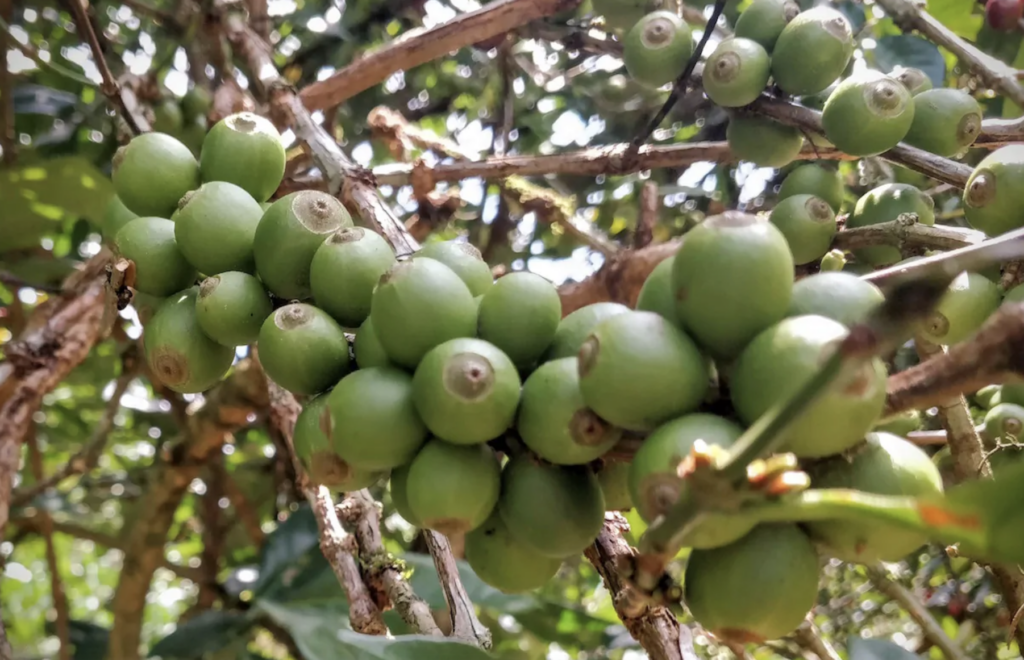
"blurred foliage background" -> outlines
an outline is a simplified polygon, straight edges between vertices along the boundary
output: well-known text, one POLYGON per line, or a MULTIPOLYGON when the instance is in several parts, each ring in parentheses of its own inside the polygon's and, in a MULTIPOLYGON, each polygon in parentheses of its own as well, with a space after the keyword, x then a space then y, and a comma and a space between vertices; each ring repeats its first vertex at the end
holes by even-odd
MULTIPOLYGON (((315 522, 294 492, 287 459, 280 455, 262 416, 254 416, 191 485, 167 539, 165 566, 157 571, 145 605, 144 642, 163 658, 455 658, 424 640, 409 639, 385 652, 381 642, 344 631, 346 608, 342 591, 318 548, 315 522), (200 599, 201 583, 215 595, 200 599)), ((141 333, 136 310, 129 307, 115 333, 46 398, 34 421, 43 475, 58 471, 93 435, 119 382, 124 391, 108 441, 92 470, 15 506, 1 554, 4 563, 0 603, 8 635, 19 660, 56 657, 55 606, 40 519, 43 510, 53 515, 55 556, 70 617, 75 660, 103 659, 113 615, 107 607, 119 579, 126 531, 148 514, 137 504, 166 448, 181 432, 182 415, 198 398, 158 391, 136 369, 132 346, 141 333)), ((14 148, 5 152, 0 184, 0 345, 11 340, 75 265, 101 250, 103 214, 112 195, 110 160, 124 134, 99 86, 99 73, 66 4, 0 0, 0 30, 9 78, 2 89, 14 111, 14 148)), ((630 82, 618 59, 536 39, 531 25, 503 44, 485 44, 393 76, 323 116, 344 148, 363 166, 379 167, 395 160, 386 143, 372 138, 366 119, 371 109, 384 104, 480 158, 495 151, 507 95, 513 109, 507 154, 543 154, 628 141, 667 95, 630 82)), ((247 89, 244 73, 209 64, 199 68, 203 48, 231 61, 225 45, 202 30, 201 18, 179 25, 180 4, 169 0, 97 1, 91 7, 114 73, 135 92, 154 125, 199 148, 205 120, 183 120, 178 102, 195 85, 213 89, 231 81, 247 89)), ((628 241, 636 224, 642 183, 656 181, 663 201, 654 240, 667 240, 721 208, 765 209, 785 171, 709 162, 624 176, 537 177, 533 182, 565 199, 575 219, 614 240, 628 241)), ((519 660, 644 657, 621 624, 595 570, 580 557, 537 594, 506 596, 484 585, 465 567, 463 579, 494 635, 496 656, 519 660)), ((347 65, 368 50, 480 6, 472 0, 268 0, 252 23, 267 31, 278 67, 298 89, 347 65)), ((381 188, 387 200, 405 220, 417 215, 420 236, 435 241, 466 234, 496 267, 529 268, 557 282, 584 278, 601 265, 603 257, 541 213, 520 207, 494 183, 471 180, 439 188, 456 201, 426 210, 408 186, 381 188)), ((966 559, 951 559, 937 547, 891 567, 899 580, 916 591, 940 624, 974 659, 1021 657, 1008 638, 1008 617, 987 573, 966 559)), ((863 568, 833 561, 826 569, 815 618, 825 637, 849 658, 851 636, 889 640, 924 657, 939 658, 903 609, 876 590, 863 568)), ((978 85, 951 54, 916 36, 905 35, 870 2, 834 1, 858 30, 859 46, 851 67, 919 66, 938 84, 978 91, 978 85)), ((990 32, 974 0, 928 0, 928 10, 946 25, 1009 64, 1024 65, 1023 34, 990 32)), ((445 604, 431 562, 414 530, 392 512, 387 492, 375 492, 385 506, 386 548, 406 560, 416 592, 441 612, 445 604)), ((695 93, 684 98, 651 141, 723 140, 726 115, 695 93)), ((925 184, 922 176, 872 159, 841 163, 850 199, 887 180, 925 184)), ((961 225, 958 195, 935 191, 939 221, 961 225)), ((800 658, 797 644, 787 639, 756 650, 756 658, 800 658)), ((979 90, 988 117, 1017 116, 1012 104, 979 90)), ((571 19, 547 21, 566 35, 590 19, 586 5, 571 19)), ((699 633, 695 644, 702 657, 732 657, 699 633)), ((894 646, 867 647, 860 657, 900 658, 894 646)), ((35 481, 27 458, 17 488, 28 489, 35 481)), ((746 1, 729 0, 725 24, 731 24, 746 1)), ((300 163, 301 150, 288 132, 290 155, 300 163)), ((388 615, 393 632, 404 632, 399 618, 388 615)), ((631 515, 636 536, 643 524, 631 515)))

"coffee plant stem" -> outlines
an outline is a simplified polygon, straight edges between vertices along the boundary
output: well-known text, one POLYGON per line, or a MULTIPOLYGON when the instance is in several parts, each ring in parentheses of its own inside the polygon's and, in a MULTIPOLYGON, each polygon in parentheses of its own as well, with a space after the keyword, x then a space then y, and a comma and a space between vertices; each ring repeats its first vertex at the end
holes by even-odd
POLYGON ((876 589, 901 605, 920 626, 924 637, 941 650, 948 660, 968 660, 969 656, 949 637, 921 601, 909 590, 890 576, 887 570, 881 565, 867 566, 867 574, 876 589))
POLYGON ((963 40, 939 21, 909 0, 879 0, 878 4, 890 15, 898 26, 905 31, 916 30, 936 44, 955 54, 966 67, 981 77, 984 82, 1000 92, 1019 106, 1024 106, 1024 88, 1020 85, 1012 68, 963 40))
POLYGON ((396 41, 366 55, 324 80, 313 83, 300 92, 302 103, 311 111, 334 107, 385 79, 396 71, 407 70, 443 56, 447 53, 501 34, 537 19, 571 9, 579 0, 500 0, 478 10, 459 16, 452 20, 422 32, 413 38, 396 41))
POLYGON ((88 8, 83 0, 66 0, 75 18, 76 27, 85 37, 93 56, 94 61, 102 77, 101 90, 118 110, 134 136, 149 130, 149 126, 130 111, 123 96, 120 86, 113 76, 106 60, 100 38, 88 14, 88 8))

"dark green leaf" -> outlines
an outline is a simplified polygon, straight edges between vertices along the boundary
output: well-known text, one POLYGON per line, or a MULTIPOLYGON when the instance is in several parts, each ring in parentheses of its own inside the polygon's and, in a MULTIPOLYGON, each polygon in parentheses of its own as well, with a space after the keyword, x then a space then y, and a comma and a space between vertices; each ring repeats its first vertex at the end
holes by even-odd
POLYGON ((269 601, 263 601, 258 606, 269 616, 289 631, 306 660, 489 660, 493 657, 480 648, 442 638, 416 635, 403 635, 389 639, 384 637, 364 635, 349 630, 344 616, 333 610, 317 608, 291 608, 269 601))
POLYGON ((945 78, 945 62, 938 48, 930 42, 922 38, 912 35, 897 35, 880 37, 874 50, 875 64, 881 71, 888 73, 898 66, 918 68, 925 72, 932 81, 935 87, 943 87, 945 78))
POLYGON ((157 656, 167 659, 182 659, 186 660, 200 657, 205 653, 215 652, 236 643, 251 627, 252 621, 243 613, 219 610, 207 610, 178 626, 176 630, 155 644, 150 651, 150 657, 157 656))
POLYGON ((105 660, 109 639, 109 630, 91 623, 83 621, 71 620, 69 624, 69 640, 74 648, 73 660, 105 660))
POLYGON ((311 549, 318 545, 318 531, 315 519, 308 505, 303 505, 286 520, 271 534, 267 538, 262 550, 260 559, 259 578, 252 591, 257 595, 267 592, 270 585, 279 584, 280 573, 294 567, 297 560, 311 549))
POLYGON ((926 7, 930 14, 959 36, 972 40, 977 36, 983 22, 982 15, 973 13, 978 4, 975 0, 927 0, 926 7))
POLYGON ((0 225, 0 251, 35 246, 42 235, 59 227, 58 222, 68 216, 87 218, 97 225, 101 221, 107 204, 113 193, 113 184, 88 161, 79 157, 63 157, 36 163, 12 170, 0 171, 0 197, 4 205, 4 218, 0 225))
POLYGON ((853 638, 849 644, 849 660, 919 660, 918 656, 889 641, 873 639, 853 638))

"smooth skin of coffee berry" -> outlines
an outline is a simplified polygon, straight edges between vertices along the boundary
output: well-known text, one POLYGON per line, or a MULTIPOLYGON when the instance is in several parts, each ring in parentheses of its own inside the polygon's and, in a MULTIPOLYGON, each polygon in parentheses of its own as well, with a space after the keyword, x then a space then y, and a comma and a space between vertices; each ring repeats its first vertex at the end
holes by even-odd
POLYGON ((1011 403, 999 403, 991 408, 985 415, 983 428, 979 434, 989 447, 999 444, 1019 444, 1024 430, 1024 407, 1011 403))
POLYGON ((396 264, 382 277, 372 298, 370 318, 377 338, 391 361, 405 368, 414 369, 430 349, 451 339, 476 336, 477 306, 467 286, 452 270, 440 262, 427 258, 418 258, 396 264))
POLYGON ((907 143, 938 155, 949 157, 960 153, 973 144, 981 132, 982 108, 974 98, 962 90, 944 88, 924 91, 913 96, 915 110, 911 127, 905 138, 907 143))
POLYGON ((810 194, 825 200, 837 214, 842 206, 844 195, 844 188, 841 176, 837 170, 827 168, 813 163, 798 166, 788 173, 782 183, 778 195, 778 200, 783 200, 789 197, 800 194, 810 194))
POLYGON ((248 273, 229 271, 206 279, 201 283, 197 300, 197 317, 200 326, 209 337, 220 344, 231 347, 247 345, 256 341, 263 323, 273 310, 269 296, 258 279, 248 273))
POLYGON ((787 635, 798 627, 815 604, 818 595, 819 559, 813 544, 806 534, 794 524, 763 524, 732 544, 711 550, 695 550, 690 555, 684 574, 684 599, 693 617, 702 627, 721 639, 738 643, 762 642, 787 635))
POLYGON ((228 271, 254 272, 255 266, 253 251, 253 241, 263 214, 261 206, 243 189, 233 184, 224 182, 210 182, 187 194, 181 200, 175 224, 175 237, 182 252, 191 264, 200 272, 212 275, 228 271))
POLYGON ((672 274, 674 255, 658 263, 645 281, 637 298, 636 309, 640 311, 648 311, 657 313, 675 325, 681 327, 676 310, 676 305, 673 292, 672 274))
MULTIPOLYGON (((815 488, 847 488, 878 495, 917 497, 939 495, 942 491, 942 480, 938 470, 928 455, 918 447, 904 439, 888 433, 869 433, 865 440, 865 446, 853 456, 852 460, 838 459, 819 465, 811 477, 815 488)), ((811 521, 806 526, 811 535, 827 548, 826 552, 832 556, 851 562, 865 563, 898 561, 927 542, 928 538, 918 532, 876 522, 862 523, 850 520, 811 521)))
POLYGON ((630 463, 621 461, 610 461, 606 460, 596 473, 605 501, 605 507, 607 511, 626 511, 633 508, 633 501, 630 493, 629 484, 630 463))
POLYGON ((594 13, 604 18, 606 26, 616 31, 627 32, 651 10, 651 3, 647 0, 593 0, 592 4, 594 13))
POLYGON ((659 87, 676 79, 683 71, 693 51, 693 40, 690 26, 673 12, 665 11, 656 11, 644 16, 630 29, 623 43, 623 61, 629 74, 634 80, 653 87, 659 87))
POLYGON ((355 360, 359 370, 373 367, 396 366, 389 359, 374 331, 371 320, 369 316, 358 329, 355 334, 353 345, 355 360))
POLYGON ((323 394, 306 402, 296 420, 293 435, 294 450, 308 476, 315 484, 325 486, 335 491, 349 492, 371 486, 387 476, 387 471, 362 470, 351 465, 336 454, 330 439, 323 430, 322 415, 328 404, 328 394, 323 394))
POLYGON ((162 303, 147 325, 143 342, 146 361, 150 372, 161 383, 174 391, 182 393, 200 393, 210 388, 221 380, 233 363, 235 354, 234 349, 217 344, 202 332, 197 320, 195 302, 198 292, 197 287, 192 287, 169 297, 162 303))
POLYGON ((442 343, 428 352, 417 367, 413 379, 415 408, 432 434, 446 441, 457 444, 476 444, 486 442, 503 434, 512 424, 519 402, 521 383, 516 367, 503 352, 492 344, 476 338, 458 338, 442 343))
POLYGON ((393 250, 384 238, 374 232, 358 227, 345 227, 329 236, 316 250, 310 266, 310 287, 316 305, 334 317, 343 327, 354 328, 363 323, 369 316, 373 292, 381 276, 397 262, 393 250))
POLYGON ((409 505, 407 486, 408 486, 408 476, 410 465, 406 464, 392 470, 389 482, 389 488, 392 504, 399 515, 413 526, 418 527, 423 527, 422 523, 412 511, 409 505))
POLYGON ((962 272, 953 281, 931 314, 924 322, 920 331, 922 336, 933 343, 949 345, 958 343, 972 336, 996 310, 1000 306, 1001 296, 998 285, 980 273, 962 272))
POLYGON ((830 318, 848 327, 865 320, 868 314, 884 302, 884 296, 877 286, 855 275, 843 272, 822 272, 797 280, 793 287, 792 297, 787 316, 818 315, 830 318))
POLYGON ((1024 145, 1016 144, 999 148, 982 159, 969 177, 963 195, 965 217, 971 226, 991 236, 996 236, 1024 225, 1024 215, 1019 210, 1024 207, 1024 145))
POLYGON ((450 241, 426 243, 415 256, 432 258, 448 266, 464 281, 474 297, 482 295, 490 288, 494 281, 490 268, 483 259, 478 249, 470 243, 450 241))
POLYGON ((909 91, 901 84, 878 71, 866 70, 850 77, 839 84, 830 96, 822 113, 822 126, 829 141, 842 151, 853 156, 871 156, 879 154, 895 146, 907 135, 913 122, 915 109, 913 99, 909 91))
POLYGON ((885 432, 900 436, 906 436, 907 434, 921 429, 923 425, 922 417, 920 412, 915 410, 909 410, 883 419, 874 425, 873 432, 885 432))
POLYGON ((539 588, 548 582, 558 571, 562 563, 562 559, 546 557, 518 541, 508 530, 500 515, 495 510, 484 524, 465 536, 465 559, 479 578, 485 583, 504 593, 520 593, 539 588))
POLYGON ((428 437, 427 429, 415 409, 413 379, 408 374, 395 368, 376 367, 356 371, 344 377, 330 393, 328 403, 330 418, 328 423, 329 433, 335 452, 353 466, 368 470, 383 470, 397 467, 411 461, 428 437))
POLYGON ((931 79, 925 72, 920 69, 909 67, 900 67, 890 74, 892 78, 904 85, 913 96, 932 89, 933 85, 931 79))
POLYGON ((295 394, 316 394, 324 391, 332 386, 350 371, 348 342, 343 330, 329 315, 312 305, 294 303, 278 309, 265 320, 261 327, 258 340, 260 362, 269 377, 280 386, 295 394))
POLYGON ((622 431, 602 419, 586 406, 580 391, 576 357, 570 357, 547 362, 535 370, 526 381, 523 387, 516 428, 525 445, 540 457, 553 463, 565 465, 586 464, 600 457, 615 445, 622 436, 622 431))
POLYGON ((782 167, 792 162, 800 152, 804 139, 802 134, 798 129, 784 125, 767 118, 752 116, 732 116, 726 130, 726 136, 730 149, 739 160, 747 161, 763 167, 782 167))
POLYGON ((199 165, 189 148, 168 134, 150 132, 134 137, 129 144, 119 149, 114 157, 112 175, 114 187, 118 196, 127 208, 140 216, 169 218, 176 208, 179 200, 189 191, 199 187, 200 182, 199 165))
POLYGON ((111 197, 105 210, 101 225, 101 230, 104 240, 111 243, 113 242, 119 230, 130 221, 139 217, 138 215, 126 207, 117 195, 111 197))
POLYGON ((801 265, 817 261, 827 253, 837 232, 835 215, 829 204, 822 199, 812 195, 796 195, 780 201, 769 215, 770 222, 780 229, 786 238, 796 265, 801 265))
POLYGON ((576 310, 565 316, 560 322, 556 331, 555 336, 542 359, 546 362, 563 358, 576 356, 586 338, 597 324, 609 317, 630 311, 625 305, 611 302, 600 302, 587 305, 576 310))
POLYGON ((244 188, 258 203, 269 199, 281 183, 284 172, 286 158, 280 135, 272 123, 265 118, 250 112, 242 112, 224 118, 209 131, 203 143, 200 166, 203 181, 226 181, 244 188))
POLYGON ((705 93, 716 104, 723 107, 740 107, 748 105, 758 98, 767 85, 770 74, 770 58, 764 47, 756 41, 739 37, 724 39, 706 61, 702 80, 705 93))
POLYGON ((611 317, 597 325, 582 346, 578 358, 578 372, 580 376, 580 391, 586 404, 604 420, 626 429, 640 431, 649 430, 670 419, 693 410, 699 405, 708 389, 708 373, 706 363, 697 346, 688 335, 657 314, 650 312, 632 312, 611 317))
POLYGON ((499 278, 483 296, 479 306, 479 337, 492 343, 506 353, 519 369, 529 368, 548 348, 555 336, 561 319, 561 300, 555 287, 545 278, 529 272, 514 272, 499 278))
POLYGON ((256 269, 265 286, 276 295, 286 300, 303 300, 311 297, 310 270, 315 253, 328 237, 343 228, 352 226, 351 216, 341 203, 329 194, 308 190, 289 194, 274 202, 264 213, 255 233, 253 245, 256 269))
POLYGON ((751 339, 761 331, 784 317, 789 305, 794 278, 793 258, 784 235, 765 219, 737 212, 726 213, 708 218, 688 233, 674 261, 672 277, 677 312, 684 327, 702 347, 721 360, 736 356, 751 339))
MULTIPOLYGON (((846 228, 858 228, 897 220, 901 214, 911 213, 917 216, 917 223, 930 226, 934 224, 934 204, 931 198, 913 185, 894 183, 876 187, 861 197, 848 217, 846 223, 846 228)), ((902 260, 902 254, 897 246, 873 246, 853 251, 859 260, 877 267, 892 265, 902 260)))
MULTIPOLYGON (((808 315, 788 318, 760 333, 744 350, 733 365, 730 383, 732 401, 739 418, 751 425, 772 407, 794 395, 819 369, 835 345, 847 336, 848 329, 838 322, 822 316, 808 315)), ((782 448, 804 458, 814 458, 839 453, 858 443, 880 418, 885 402, 886 369, 882 360, 875 358, 812 404, 783 434, 782 448)))
POLYGON ((178 247, 174 235, 174 222, 160 218, 144 217, 129 221, 118 232, 115 238, 115 244, 120 255, 135 263, 135 288, 144 293, 160 297, 168 296, 193 284, 197 276, 195 269, 190 265, 178 247))
POLYGON ((414 516, 422 522, 422 526, 446 534, 466 533, 481 526, 493 512, 497 503, 501 486, 501 468, 492 450, 485 445, 457 446, 433 438, 423 446, 410 465, 406 488, 409 505, 414 516))
POLYGON ((743 38, 753 40, 762 46, 767 52, 771 53, 779 37, 788 23, 792 21, 800 12, 800 6, 792 0, 754 0, 740 15, 735 24, 735 36, 743 38))
POLYGON ((838 78, 846 68, 853 54, 854 41, 850 22, 839 12, 827 6, 818 6, 798 14, 788 23, 779 36, 772 52, 772 73, 776 84, 786 93, 799 96, 815 94, 824 90, 838 78))
MULTIPOLYGON (((695 413, 674 419, 659 427, 645 439, 630 464, 629 487, 632 500, 642 518, 649 523, 666 513, 677 501, 684 484, 677 471, 679 464, 689 456, 695 443, 700 440, 709 445, 728 450, 742 434, 743 429, 733 421, 711 414, 695 413)), ((685 547, 712 548, 731 543, 749 532, 755 526, 752 522, 711 513, 683 542, 685 547)))
POLYGON ((598 481, 590 468, 585 466, 557 466, 541 463, 527 455, 510 459, 501 476, 501 497, 498 504, 498 511, 509 530, 518 541, 547 557, 563 558, 580 553, 596 539, 603 525, 605 506, 603 494, 598 481))

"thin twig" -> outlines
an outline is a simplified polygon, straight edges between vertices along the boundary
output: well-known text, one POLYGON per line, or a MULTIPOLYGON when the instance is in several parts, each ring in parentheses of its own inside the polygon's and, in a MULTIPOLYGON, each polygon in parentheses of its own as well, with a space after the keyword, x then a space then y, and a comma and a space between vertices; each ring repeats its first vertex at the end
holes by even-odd
POLYGON ((868 576, 876 589, 901 605, 920 627, 925 638, 935 646, 939 648, 948 660, 969 660, 969 656, 949 637, 921 601, 910 591, 891 577, 886 569, 880 565, 866 566, 868 576))
POLYGON ((632 244, 633 249, 639 249, 647 246, 652 241, 654 229, 657 224, 660 199, 658 184, 651 180, 644 183, 641 189, 639 214, 636 228, 633 235, 632 244))
POLYGON ((820 632, 813 622, 811 616, 808 616, 792 635, 793 638, 800 647, 814 654, 821 660, 840 660, 840 657, 831 644, 822 637, 820 632))
MULTIPOLYGON (((70 618, 67 600, 53 539, 53 522, 50 513, 41 509, 38 514, 40 532, 45 542, 45 555, 48 567, 53 605, 56 614, 55 626, 59 644, 58 656, 60 660, 71 660, 72 652, 70 637, 70 618)), ((27 438, 30 468, 35 479, 41 480, 44 474, 42 455, 38 445, 38 440, 34 429, 31 429, 27 438)))
POLYGON ((75 24, 79 32, 83 34, 90 48, 95 63, 102 77, 101 90, 118 110, 133 134, 137 135, 147 130, 149 126, 142 126, 134 114, 130 112, 121 93, 120 86, 110 71, 98 36, 87 14, 89 10, 84 0, 66 0, 75 16, 75 24))
POLYGON ((21 506, 33 500, 37 495, 57 486, 67 478, 87 472, 95 467, 102 453, 114 424, 114 419, 120 410, 121 400, 130 384, 136 376, 136 370, 133 364, 136 357, 125 355, 124 371, 116 381, 112 394, 105 407, 102 415, 95 427, 89 441, 81 446, 78 452, 73 456, 58 470, 49 477, 41 480, 27 488, 16 490, 12 495, 12 506, 21 506))
POLYGON ((702 57, 704 49, 711 37, 715 26, 724 10, 727 0, 716 0, 713 11, 702 34, 702 36, 683 71, 673 84, 673 89, 665 103, 634 139, 632 143, 632 150, 635 151, 646 142, 665 118, 671 111, 681 96, 685 92, 691 75, 702 57))
POLYGON ((474 606, 462 583, 457 564, 447 537, 435 531, 424 530, 424 538, 433 560, 452 620, 452 637, 485 648, 490 648, 492 641, 490 632, 476 617, 474 606))
POLYGON ((1016 73, 1012 67, 965 41, 919 6, 909 0, 879 0, 878 3, 900 28, 906 31, 917 30, 935 44, 944 48, 957 56, 962 64, 975 73, 986 83, 1019 106, 1024 107, 1024 88, 1017 81, 1016 73))

